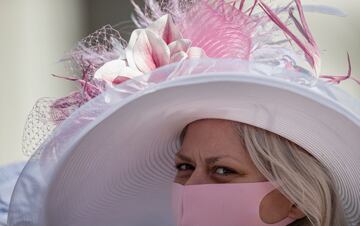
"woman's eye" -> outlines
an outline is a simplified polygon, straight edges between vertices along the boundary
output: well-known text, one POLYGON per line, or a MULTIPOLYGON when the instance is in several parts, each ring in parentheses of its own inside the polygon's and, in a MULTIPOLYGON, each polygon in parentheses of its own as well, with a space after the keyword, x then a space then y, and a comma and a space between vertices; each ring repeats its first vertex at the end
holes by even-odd
POLYGON ((236 173, 235 172, 234 170, 224 167, 216 167, 215 169, 215 173, 219 175, 224 176, 232 174, 236 173))
POLYGON ((192 165, 183 163, 181 164, 177 164, 176 167, 177 170, 180 171, 193 170, 194 168, 192 165))

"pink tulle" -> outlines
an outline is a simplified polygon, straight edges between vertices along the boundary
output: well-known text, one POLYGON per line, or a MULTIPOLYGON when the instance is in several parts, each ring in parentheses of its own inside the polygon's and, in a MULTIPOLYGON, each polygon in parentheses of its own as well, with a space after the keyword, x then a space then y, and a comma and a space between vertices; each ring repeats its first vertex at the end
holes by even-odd
POLYGON ((111 60, 118 58, 126 45, 126 43, 121 37, 118 31, 114 30, 111 26, 107 25, 80 41, 78 45, 71 53, 69 59, 64 59, 73 61, 80 69, 82 74, 80 77, 76 76, 64 76, 54 75, 52 76, 76 82, 80 85, 81 89, 55 101, 51 105, 49 114, 54 123, 59 124, 69 116, 76 109, 101 93, 105 90, 105 82, 99 80, 93 79, 94 72, 105 63, 111 60))

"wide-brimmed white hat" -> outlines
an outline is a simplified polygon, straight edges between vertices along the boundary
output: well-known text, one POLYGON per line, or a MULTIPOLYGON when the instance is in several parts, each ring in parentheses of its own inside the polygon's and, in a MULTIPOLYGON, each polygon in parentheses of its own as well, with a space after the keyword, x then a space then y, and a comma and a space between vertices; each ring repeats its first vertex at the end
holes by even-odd
MULTIPOLYGON (((129 56, 136 60, 136 50, 98 69, 94 75, 101 77, 103 72, 113 72, 114 65, 123 65, 123 70, 135 76, 117 85, 113 83, 86 102, 57 127, 40 147, 24 169, 16 185, 10 206, 9 225, 49 225, 53 226, 106 225, 146 225, 167 226, 174 225, 171 213, 171 185, 175 176, 174 157, 179 147, 179 137, 185 126, 194 121, 206 118, 231 120, 246 123, 276 133, 302 147, 323 164, 332 175, 349 225, 358 225, 360 221, 360 150, 360 102, 334 86, 319 79, 309 72, 269 61, 263 61, 201 57, 194 59, 182 59, 172 64, 162 66, 150 72, 133 70, 129 56)), ((186 52, 189 56, 195 53, 199 56, 203 54, 201 50, 196 49, 186 52)), ((138 39, 145 33, 150 40, 153 34, 147 32, 135 34, 138 39)), ((133 63, 139 68, 147 64, 133 63)))
POLYGON ((360 219, 360 166, 360 116, 347 106, 360 107, 359 102, 353 100, 339 89, 306 75, 262 65, 235 60, 207 60, 183 62, 181 66, 175 65, 162 68, 150 75, 125 82, 115 89, 101 94, 74 113, 62 124, 39 150, 43 152, 41 162, 36 158, 30 161, 18 183, 12 202, 12 210, 9 216, 10 225, 16 225, 17 221, 27 219, 35 225, 169 225, 171 218, 166 215, 169 207, 166 203, 170 186, 175 174, 174 155, 179 147, 179 136, 183 128, 189 123, 199 119, 208 118, 224 119, 242 122, 262 128, 278 134, 301 146, 322 163, 332 174, 350 225, 357 225, 360 219), (200 69, 205 69, 206 73, 196 73, 200 69), (170 79, 165 76, 170 74, 176 77, 170 79), (158 81, 162 78, 158 85, 149 81, 158 81))

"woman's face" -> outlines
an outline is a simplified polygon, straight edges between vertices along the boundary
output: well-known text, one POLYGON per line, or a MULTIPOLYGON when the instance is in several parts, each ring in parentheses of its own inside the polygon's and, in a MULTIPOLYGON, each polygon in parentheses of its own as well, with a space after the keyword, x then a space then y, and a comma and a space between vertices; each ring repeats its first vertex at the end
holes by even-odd
MULTIPOLYGON (((236 132, 235 128, 231 121, 210 119, 204 119, 192 123, 188 126, 181 149, 177 152, 175 161, 177 172, 175 182, 184 185, 208 184, 223 183, 244 183, 263 182, 267 180, 253 163, 247 150, 244 149, 239 136, 236 132)), ((288 199, 275 189, 262 200, 260 208, 260 215, 263 221, 267 223, 276 223, 287 217, 291 217, 294 219, 300 219, 304 216, 288 199)))

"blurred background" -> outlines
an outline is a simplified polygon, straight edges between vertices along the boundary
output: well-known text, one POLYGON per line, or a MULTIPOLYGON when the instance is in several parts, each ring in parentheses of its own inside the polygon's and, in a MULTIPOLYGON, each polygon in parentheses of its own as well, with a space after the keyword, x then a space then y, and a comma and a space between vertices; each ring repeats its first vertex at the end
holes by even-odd
MULTIPOLYGON (((27 159, 26 155, 22 153, 22 134, 27 116, 37 99, 44 97, 60 97, 65 95, 75 88, 71 82, 65 80, 53 78, 51 74, 68 74, 63 65, 58 62, 71 48, 75 46, 78 40, 106 24, 116 25, 120 28, 130 31, 129 25, 132 7, 128 0, 0 0, 0 136, 0 165, 27 159)), ((303 0, 303 4, 310 4, 317 5, 321 4, 335 7, 346 13, 347 17, 339 17, 306 12, 309 25, 321 49, 323 65, 321 74, 342 74, 347 71, 346 52, 350 53, 353 65, 353 74, 360 79, 360 0, 303 0)), ((345 81, 339 86, 360 99, 360 87, 352 81, 345 81)), ((124 37, 128 36, 125 31, 124 37)))

